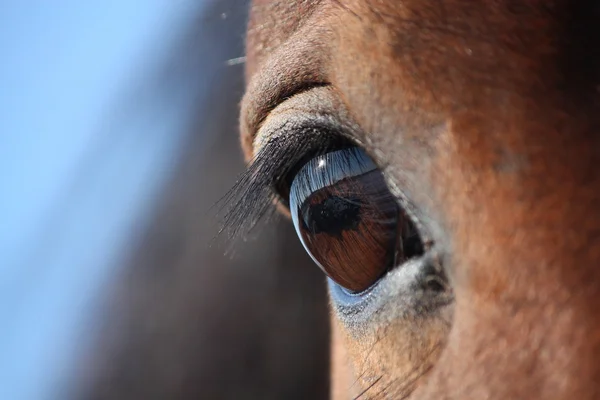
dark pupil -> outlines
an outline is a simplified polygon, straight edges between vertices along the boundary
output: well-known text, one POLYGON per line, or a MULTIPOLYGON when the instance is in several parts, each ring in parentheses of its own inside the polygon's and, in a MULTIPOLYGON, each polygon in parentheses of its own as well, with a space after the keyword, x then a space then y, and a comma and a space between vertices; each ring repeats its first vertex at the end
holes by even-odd
POLYGON ((380 172, 376 170, 360 175, 346 178, 311 193, 297 211, 299 218, 299 233, 312 256, 332 279, 344 287, 353 291, 362 291, 370 286, 394 264, 398 233, 399 211, 394 198, 389 192, 380 172))
POLYGON ((329 153, 326 157, 310 162, 298 172, 290 189, 290 207, 296 229, 305 247, 313 259, 330 278, 343 287, 352 291, 361 292, 373 285, 378 279, 397 263, 419 255, 423 250, 421 241, 409 218, 403 213, 387 186, 382 174, 363 151, 356 148, 329 153))
POLYGON ((348 230, 357 230, 361 220, 360 211, 362 206, 360 199, 356 197, 346 198, 338 196, 331 196, 316 204, 311 203, 309 198, 301 208, 302 221, 304 225, 304 229, 310 230, 313 234, 324 233, 340 238, 343 231, 348 230))

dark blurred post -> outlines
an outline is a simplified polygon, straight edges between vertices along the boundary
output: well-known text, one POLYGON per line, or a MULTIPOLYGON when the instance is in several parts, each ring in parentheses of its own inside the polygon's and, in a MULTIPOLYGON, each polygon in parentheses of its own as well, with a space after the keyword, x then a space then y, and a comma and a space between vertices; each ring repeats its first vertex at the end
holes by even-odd
POLYGON ((110 399, 319 399, 328 397, 328 323, 324 279, 302 249, 290 224, 286 221, 271 224, 253 240, 237 243, 234 258, 224 256, 225 245, 209 246, 216 233, 214 211, 208 210, 231 186, 244 167, 238 144, 238 104, 243 91, 243 66, 237 58, 243 56, 243 39, 248 6, 239 0, 214 1, 199 18, 170 63, 181 79, 200 71, 218 71, 207 79, 210 83, 206 107, 199 109, 185 146, 187 152, 177 163, 174 175, 164 190, 160 201, 117 277, 105 293, 102 319, 92 350, 81 357, 73 382, 78 398, 91 400, 110 399))

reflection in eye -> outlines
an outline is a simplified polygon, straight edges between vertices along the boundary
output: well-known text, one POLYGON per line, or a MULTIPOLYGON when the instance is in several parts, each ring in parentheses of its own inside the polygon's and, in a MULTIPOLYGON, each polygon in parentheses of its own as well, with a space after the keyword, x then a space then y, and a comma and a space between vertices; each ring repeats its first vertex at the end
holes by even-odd
POLYGON ((411 221, 405 216, 387 187, 382 174, 365 152, 357 147, 353 147, 317 156, 304 165, 295 176, 290 191, 290 208, 294 225, 302 243, 312 258, 327 275, 342 287, 354 292, 364 291, 376 282, 383 274, 397 263, 422 253, 422 243, 411 221))

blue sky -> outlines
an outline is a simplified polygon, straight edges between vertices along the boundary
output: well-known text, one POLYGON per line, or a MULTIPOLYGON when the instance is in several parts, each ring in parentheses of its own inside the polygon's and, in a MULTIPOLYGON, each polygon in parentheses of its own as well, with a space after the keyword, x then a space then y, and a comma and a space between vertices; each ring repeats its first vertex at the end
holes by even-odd
POLYGON ((50 1, 3 0, 0 4, 0 137, 0 318, 0 398, 20 400, 54 398, 78 347, 86 344, 78 342, 92 326, 85 322, 85 317, 103 283, 110 279, 120 254, 127 248, 127 238, 143 218, 176 162, 194 103, 190 91, 175 90, 163 93, 164 88, 152 84, 169 51, 198 2, 190 0, 129 0, 90 2, 66 0, 50 1))

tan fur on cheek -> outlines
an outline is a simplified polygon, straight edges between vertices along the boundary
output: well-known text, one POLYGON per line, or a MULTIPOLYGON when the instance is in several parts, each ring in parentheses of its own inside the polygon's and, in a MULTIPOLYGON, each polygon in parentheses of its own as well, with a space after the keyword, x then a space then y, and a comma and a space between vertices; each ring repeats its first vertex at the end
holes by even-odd
POLYGON ((384 317, 395 312, 383 311, 378 315, 374 315, 369 324, 361 328, 349 328, 335 314, 332 319, 333 332, 332 363, 333 393, 337 398, 346 399, 350 396, 356 396, 362 393, 367 398, 395 398, 408 395, 417 386, 420 381, 427 378, 428 374, 444 347, 450 326, 448 321, 452 320, 452 306, 446 306, 440 314, 427 316, 408 316, 411 312, 405 313, 405 318, 388 319, 384 317))
POLYGON ((356 397, 358 388, 354 383, 356 379, 355 374, 351 366, 347 351, 347 339, 338 319, 332 315, 331 322, 331 400, 346 400, 351 396, 356 397))

